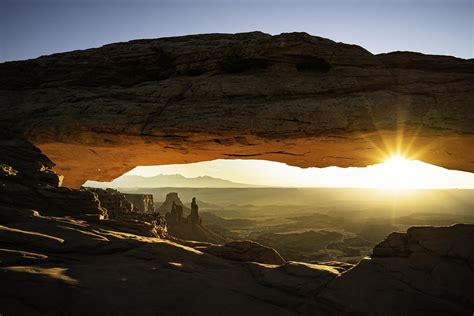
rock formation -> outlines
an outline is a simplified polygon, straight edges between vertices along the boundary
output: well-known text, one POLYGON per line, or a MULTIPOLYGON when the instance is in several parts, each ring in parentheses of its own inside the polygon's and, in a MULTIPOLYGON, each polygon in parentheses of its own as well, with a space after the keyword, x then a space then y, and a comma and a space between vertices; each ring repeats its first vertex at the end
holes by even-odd
POLYGON ((170 226, 176 225, 182 223, 186 224, 187 223, 194 225, 198 225, 202 226, 202 220, 199 215, 198 210, 198 206, 196 202, 196 198, 194 196, 191 203, 191 210, 189 215, 185 218, 183 211, 183 206, 177 194, 178 193, 168 193, 165 201, 160 208, 162 210, 167 208, 167 204, 171 201, 171 210, 165 214, 167 220, 170 226))
POLYGON ((437 314, 454 315, 469 315, 474 309, 474 293, 471 288, 474 280, 474 225, 458 224, 450 227, 412 227, 405 233, 393 233, 385 240, 375 247, 371 259, 363 260, 347 273, 343 274, 328 285, 327 289, 320 294, 321 298, 343 307, 342 311, 348 314, 401 315, 437 314))
POLYGON ((179 206, 181 208, 182 212, 182 216, 184 216, 185 212, 185 211, 189 212, 189 208, 185 207, 178 195, 179 194, 175 192, 171 192, 166 195, 165 201, 160 205, 160 206, 156 208, 160 213, 165 214, 172 211, 173 205, 179 206))
POLYGON ((165 215, 168 227, 168 231, 171 236, 179 239, 190 240, 220 244, 226 241, 224 237, 202 225, 202 220, 199 215, 198 210, 198 206, 196 202, 196 198, 193 198, 191 205, 191 210, 189 215, 185 216, 183 212, 183 205, 180 200, 177 193, 168 193, 165 202, 160 206, 159 210, 166 210, 171 202, 171 209, 165 215))
POLYGON ((56 170, 65 176, 64 185, 77 188, 87 180, 109 181, 138 165, 153 165, 210 160, 220 158, 245 158, 274 160, 301 167, 350 166, 364 166, 384 160, 386 156, 400 151, 412 158, 452 169, 474 171, 474 161, 465 158, 474 156, 474 123, 474 61, 445 56, 434 56, 405 52, 374 55, 359 46, 340 43, 303 33, 286 33, 274 36, 258 32, 237 34, 209 34, 116 43, 99 48, 51 55, 32 60, 0 64, 0 107, 2 114, 0 128, 31 139, 57 165, 56 170))
POLYGON ((84 189, 96 193, 101 206, 107 210, 110 218, 114 218, 120 216, 120 214, 124 214, 136 212, 138 211, 136 207, 125 197, 125 195, 114 189, 108 188, 109 189, 89 188, 84 189))
POLYGON ((149 194, 134 194, 122 193, 117 190, 109 188, 105 189, 88 187, 82 189, 96 193, 101 206, 106 209, 107 209, 109 217, 116 218, 126 214, 138 213, 147 214, 154 214, 153 196, 149 194))
MULTIPOLYGON (((394 233, 373 249, 373 255, 349 269, 340 263, 314 264, 284 261, 274 250, 247 241, 222 245, 169 239, 163 219, 147 214, 109 218, 94 192, 61 187, 63 172, 65 186, 78 187, 88 179, 111 180, 137 165, 189 162, 219 158, 256 158, 280 161, 299 166, 365 166, 398 149, 415 158, 453 169, 474 171, 473 123, 474 61, 412 53, 371 54, 362 48, 300 33, 272 36, 258 32, 232 35, 211 34, 113 44, 101 48, 51 55, 33 60, 0 64, 0 285, 0 313, 7 315, 43 315, 135 314, 152 315, 187 315, 199 313, 205 315, 471 315, 474 308, 473 224, 444 227, 413 227, 405 233, 394 233)), ((192 221, 192 236, 209 234, 202 226, 192 221)))
POLYGON ((287 262, 272 249, 249 241, 232 242, 222 246, 205 243, 175 240, 183 245, 164 239, 166 231, 146 220, 107 219, 107 211, 100 207, 96 194, 90 191, 69 189, 58 187, 60 178, 51 169, 54 164, 29 142, 10 137, 0 137, 0 203, 0 304, 3 314, 37 315, 134 314, 139 306, 142 315, 183 315, 198 314, 215 315, 223 312, 227 315, 255 314, 270 315, 470 315, 474 307, 474 298, 471 290, 474 279, 474 225, 458 225, 447 227, 414 227, 403 233, 394 233, 373 249, 373 255, 349 269, 347 265, 336 263, 313 264, 297 262, 287 262))
POLYGON ((153 195, 149 194, 138 194, 124 193, 125 198, 129 201, 136 207, 138 212, 143 213, 153 213, 155 212, 154 208, 153 195))
POLYGON ((202 221, 199 215, 198 210, 199 208, 196 201, 196 197, 192 199, 190 212, 188 216, 185 215, 184 210, 189 210, 182 202, 176 192, 171 192, 166 195, 166 199, 158 208, 159 211, 164 213, 170 225, 175 224, 181 222, 188 222, 201 225, 202 221))
POLYGON ((166 213, 165 215, 168 225, 172 226, 177 224, 183 221, 184 220, 183 213, 183 208, 181 205, 177 205, 173 199, 172 204, 171 211, 166 213))
POLYGON ((198 210, 199 208, 196 202, 196 198, 194 197, 192 198, 191 207, 191 211, 189 216, 187 217, 188 221, 189 221, 196 224, 202 225, 202 220, 199 215, 198 210))
POLYGON ((6 207, 13 205, 31 210, 41 210, 41 214, 51 216, 72 216, 78 218, 93 219, 100 219, 107 218, 107 211, 99 206, 99 202, 96 194, 83 190, 77 190, 60 187, 62 177, 53 172, 54 163, 42 154, 40 150, 27 141, 15 138, 14 136, 3 131, 0 135, 0 205, 6 207))

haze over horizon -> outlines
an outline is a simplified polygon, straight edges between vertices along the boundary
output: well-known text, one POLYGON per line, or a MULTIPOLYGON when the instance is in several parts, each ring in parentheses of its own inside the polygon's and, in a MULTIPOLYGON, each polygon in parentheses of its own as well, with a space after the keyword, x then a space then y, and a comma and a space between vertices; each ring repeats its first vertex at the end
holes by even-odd
MULTIPOLYGON (((129 176, 157 177, 155 186, 151 181, 142 181, 138 183, 146 182, 148 187, 182 187, 184 183, 192 187, 204 187, 209 183, 220 186, 219 182, 207 182, 198 177, 209 177, 220 180, 233 182, 238 188, 245 184, 252 186, 283 187, 370 188, 389 189, 450 189, 455 188, 474 189, 474 173, 450 170, 415 160, 407 160, 396 158, 383 163, 361 168, 341 168, 337 167, 317 168, 300 168, 281 163, 263 160, 220 159, 195 163, 154 166, 143 166, 137 167, 111 182, 100 183, 88 181, 84 185, 107 187, 129 187, 136 182, 129 176), (174 186, 172 178, 162 177, 162 184, 159 175, 178 175, 188 178, 194 178, 200 181, 191 182, 185 182, 177 177, 174 186)), ((224 186, 229 187, 228 183, 224 186)))
POLYGON ((193 1, 189 0, 161 1, 140 0, 131 2, 120 0, 100 0, 96 1, 60 0, 37 1, 31 0, 2 0, 0 4, 0 62, 33 58, 54 53, 97 47, 111 43, 147 38, 154 38, 206 33, 232 33, 260 31, 274 35, 285 32, 304 32, 338 41, 362 46, 374 54, 395 51, 413 51, 427 54, 448 55, 464 58, 472 58, 474 49, 473 32, 473 1, 467 0, 444 1, 440 0, 388 1, 369 0, 359 1, 313 1, 299 0, 295 1, 245 0, 235 1, 227 0, 217 1, 213 0, 193 1))

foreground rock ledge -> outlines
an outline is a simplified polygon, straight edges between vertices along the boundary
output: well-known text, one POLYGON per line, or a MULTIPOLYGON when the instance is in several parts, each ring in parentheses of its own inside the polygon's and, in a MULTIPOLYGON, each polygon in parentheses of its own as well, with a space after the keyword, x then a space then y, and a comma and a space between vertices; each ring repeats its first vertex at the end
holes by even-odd
POLYGON ((150 165, 193 162, 221 158, 245 158, 274 160, 301 167, 362 166, 379 162, 395 152, 405 153, 409 157, 452 169, 474 172, 474 146, 474 61, 444 56, 433 56, 407 52, 374 55, 359 46, 340 43, 302 33, 287 33, 275 36, 255 32, 238 34, 210 34, 117 43, 94 49, 51 55, 32 60, 0 64, 0 105, 2 112, 0 128, 27 137, 57 164, 56 170, 65 176, 64 185, 77 188, 88 179, 109 181, 138 165, 150 165))

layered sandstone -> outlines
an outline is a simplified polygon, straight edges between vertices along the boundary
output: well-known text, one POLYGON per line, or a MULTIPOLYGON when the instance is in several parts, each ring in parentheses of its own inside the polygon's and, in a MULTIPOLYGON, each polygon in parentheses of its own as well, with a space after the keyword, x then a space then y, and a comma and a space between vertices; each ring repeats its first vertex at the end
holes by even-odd
POLYGON ((187 240, 220 244, 224 243, 227 240, 222 236, 203 225, 202 219, 199 215, 198 206, 196 202, 196 198, 192 198, 190 213, 189 215, 185 216, 183 209, 185 208, 177 193, 173 192, 166 195, 166 199, 160 207, 159 209, 165 211, 169 209, 165 214, 165 218, 167 222, 168 231, 171 237, 183 240, 187 240), (170 203, 171 205, 169 210, 170 203))
POLYGON ((138 212, 145 213, 150 214, 148 213, 153 213, 155 212, 154 207, 153 195, 149 194, 138 194, 124 193, 125 198, 129 201, 136 207, 138 212))
POLYGON ((374 248, 372 258, 363 260, 351 270, 329 283, 327 289, 320 293, 319 297, 338 305, 343 306, 343 311, 350 314, 372 315, 414 315, 425 314, 468 315, 474 308, 474 294, 472 287, 474 278, 474 225, 457 224, 449 227, 410 227, 406 233, 393 233, 385 240, 374 248))
POLYGON ((1 131, 0 136, 0 207, 8 209, 12 205, 23 208, 35 210, 41 209, 42 214, 52 216, 72 216, 77 218, 102 219, 107 218, 107 211, 100 207, 97 195, 91 192, 60 187, 62 177, 53 172, 54 163, 41 153, 39 149, 27 141, 15 138, 12 134, 1 131))
POLYGON ((0 64, 0 101, 3 116, 0 127, 25 136, 39 146, 57 165, 56 170, 65 176, 64 185, 79 187, 86 179, 111 180, 136 166, 191 162, 221 158, 246 158, 275 160, 302 167, 349 166, 364 166, 381 161, 391 154, 401 152, 409 157, 453 169, 474 171, 474 161, 465 158, 474 156, 473 140, 474 62, 447 56, 433 56, 407 52, 374 55, 359 46, 340 43, 303 33, 286 33, 274 36, 258 32, 237 34, 211 34, 136 41, 112 44, 99 48, 52 55, 32 60, 0 64))
POLYGON ((86 190, 96 193, 101 206, 102 207, 108 210, 109 217, 113 218, 121 215, 122 214, 132 213, 137 211, 137 208, 126 198, 124 194, 114 189, 86 188, 86 190))

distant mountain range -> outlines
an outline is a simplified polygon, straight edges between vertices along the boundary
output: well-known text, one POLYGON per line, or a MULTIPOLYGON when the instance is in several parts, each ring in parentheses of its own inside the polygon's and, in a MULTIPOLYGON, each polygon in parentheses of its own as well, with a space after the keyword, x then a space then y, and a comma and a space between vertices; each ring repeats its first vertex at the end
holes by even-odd
POLYGON ((248 184, 236 183, 228 180, 207 176, 203 176, 192 178, 185 177, 179 174, 169 175, 164 175, 160 174, 152 177, 146 177, 134 175, 124 175, 111 182, 106 182, 88 181, 83 185, 85 186, 101 188, 157 188, 161 187, 200 188, 244 188, 259 187, 261 186, 248 184))

